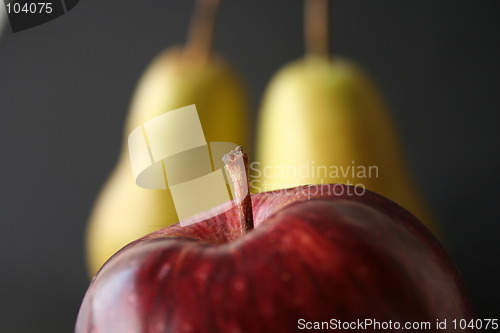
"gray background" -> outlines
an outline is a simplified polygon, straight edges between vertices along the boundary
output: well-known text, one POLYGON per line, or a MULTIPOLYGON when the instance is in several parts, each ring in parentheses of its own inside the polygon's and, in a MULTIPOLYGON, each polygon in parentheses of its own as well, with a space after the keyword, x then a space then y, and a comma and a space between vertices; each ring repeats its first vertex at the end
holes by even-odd
MULTIPOLYGON (((116 160, 122 135, 123 120, 137 79, 152 57, 164 48, 183 41, 193 1, 127 0, 101 1, 82 0, 78 6, 66 15, 42 26, 14 34, 7 27, 0 40, 0 253, 0 331, 5 332, 71 332, 88 282, 84 266, 82 239, 88 214, 95 196, 116 160)), ((449 1, 339 0, 333 4, 332 40, 334 52, 358 61, 376 80, 389 102, 403 138, 414 173, 445 231, 450 252, 461 271, 482 318, 500 317, 499 224, 499 179, 500 43, 500 0, 449 1)), ((267 1, 227 0, 220 15, 216 45, 245 76, 253 97, 255 112, 267 80, 284 63, 300 56, 303 51, 301 1, 267 1)))

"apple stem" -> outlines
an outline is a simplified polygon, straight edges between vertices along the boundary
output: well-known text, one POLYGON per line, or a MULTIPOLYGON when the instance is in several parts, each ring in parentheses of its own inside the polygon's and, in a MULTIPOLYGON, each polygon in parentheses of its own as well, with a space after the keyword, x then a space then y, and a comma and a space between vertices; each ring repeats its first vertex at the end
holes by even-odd
POLYGON ((239 218, 242 228, 242 236, 254 228, 254 225, 252 209, 251 195, 249 189, 248 156, 239 145, 238 147, 223 156, 223 161, 228 171, 234 186, 234 195, 233 202, 237 207, 239 218))
POLYGON ((205 61, 210 57, 211 53, 214 36, 214 32, 216 19, 216 15, 219 9, 222 0, 196 0, 195 10, 190 22, 188 36, 186 45, 184 49, 184 54, 189 57, 195 57, 204 61, 205 61))
POLYGON ((329 0, 305 0, 304 9, 304 32, 306 52, 312 54, 328 58, 330 54, 329 39, 329 16, 328 12, 329 8, 329 0))

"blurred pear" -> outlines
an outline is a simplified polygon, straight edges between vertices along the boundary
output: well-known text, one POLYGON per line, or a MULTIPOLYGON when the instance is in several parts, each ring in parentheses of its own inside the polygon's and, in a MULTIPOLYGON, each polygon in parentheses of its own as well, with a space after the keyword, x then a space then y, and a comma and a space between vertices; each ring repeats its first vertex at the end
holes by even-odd
POLYGON ((213 5, 200 0, 203 14, 195 18, 195 37, 191 37, 193 45, 180 48, 171 48, 158 55, 148 67, 139 82, 133 97, 125 128, 121 153, 116 165, 98 196, 90 216, 86 237, 86 254, 89 273, 93 275, 109 257, 126 244, 146 234, 177 222, 178 220, 169 190, 155 190, 139 188, 135 183, 130 164, 127 139, 130 132, 144 122, 163 113, 192 104, 196 105, 207 142, 222 141, 248 146, 248 98, 242 81, 235 71, 223 60, 209 51, 209 46, 199 47, 200 41, 207 42, 206 29, 213 29, 213 23, 206 20, 214 17, 213 5))
POLYGON ((410 174, 394 123, 375 85, 360 68, 348 60, 337 58, 331 59, 327 50, 326 18, 320 19, 328 11, 324 9, 326 0, 310 0, 306 5, 306 39, 309 38, 309 52, 305 57, 286 65, 275 74, 265 92, 258 121, 256 153, 257 163, 253 168, 254 175, 253 190, 257 192, 281 189, 304 184, 342 183, 360 186, 386 196, 406 208, 436 232, 433 220, 410 174))

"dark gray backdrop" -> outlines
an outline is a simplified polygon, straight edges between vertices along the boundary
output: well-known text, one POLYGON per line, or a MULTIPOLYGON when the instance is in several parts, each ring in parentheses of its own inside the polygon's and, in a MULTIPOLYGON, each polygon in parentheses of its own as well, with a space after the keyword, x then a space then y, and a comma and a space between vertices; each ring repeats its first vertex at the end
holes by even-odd
MULTIPOLYGON (((39 27, 15 34, 6 28, 0 40, 0 254, 0 331, 5 332, 71 332, 88 281, 84 268, 82 239, 87 216, 96 194, 117 158, 124 116, 137 79, 152 57, 167 46, 183 41, 193 1, 127 0, 101 1, 82 0, 78 6, 63 17, 39 27)), ((500 317, 499 228, 499 182, 500 40, 500 0, 443 1, 337 0, 332 8, 333 51, 362 63, 376 80, 389 101, 403 137, 414 173, 445 231, 450 252, 461 270, 482 318, 500 317)), ((301 1, 265 1, 227 0, 220 16, 216 46, 226 54, 245 76, 253 97, 255 111, 266 82, 275 70, 285 62, 300 56, 303 51, 301 1)))

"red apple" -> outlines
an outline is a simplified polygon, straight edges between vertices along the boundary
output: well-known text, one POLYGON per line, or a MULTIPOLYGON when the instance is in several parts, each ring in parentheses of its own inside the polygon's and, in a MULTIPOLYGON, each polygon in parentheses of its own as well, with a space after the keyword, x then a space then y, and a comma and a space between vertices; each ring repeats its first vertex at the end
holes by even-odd
POLYGON ((459 275, 446 253, 427 229, 409 213, 389 200, 368 191, 362 196, 346 195, 355 188, 342 185, 324 185, 319 187, 297 187, 284 193, 279 191, 252 195, 255 229, 241 238, 241 228, 234 208, 219 216, 185 227, 171 226, 149 235, 127 246, 108 261, 93 280, 83 302, 78 319, 76 332, 288 332, 296 329, 301 318, 309 322, 336 319, 344 321, 371 319, 399 321, 430 321, 434 326, 436 319, 451 319, 472 318, 472 310, 459 275), (308 191, 319 193, 308 198, 308 191))
POLYGON ((168 332, 245 332, 290 332, 305 328, 350 327, 362 331, 386 331, 390 327, 405 330, 405 323, 430 323, 432 330, 436 330, 436 320, 447 320, 447 327, 440 332, 454 331, 450 320, 474 318, 474 314, 459 273, 437 240, 415 217, 393 202, 374 193, 339 184, 303 187, 252 195, 254 229, 245 233, 241 207, 231 207, 231 202, 222 206, 226 212, 198 223, 183 227, 176 225, 162 229, 128 245, 111 258, 95 276, 86 294, 78 316, 76 333, 105 332, 140 332, 145 333, 168 332))

